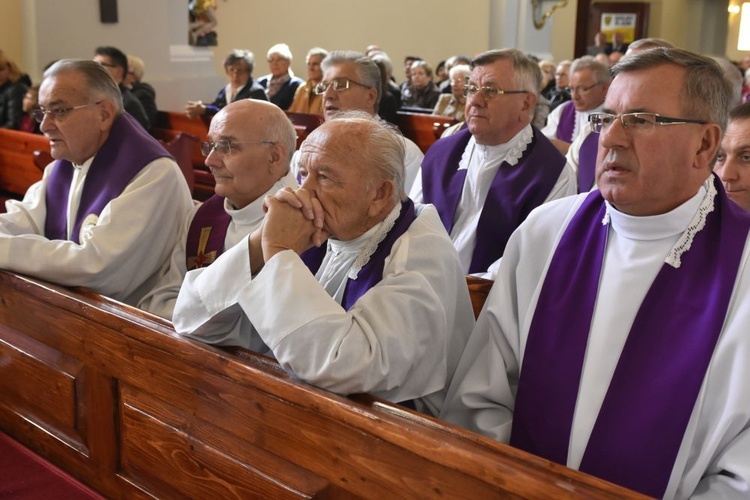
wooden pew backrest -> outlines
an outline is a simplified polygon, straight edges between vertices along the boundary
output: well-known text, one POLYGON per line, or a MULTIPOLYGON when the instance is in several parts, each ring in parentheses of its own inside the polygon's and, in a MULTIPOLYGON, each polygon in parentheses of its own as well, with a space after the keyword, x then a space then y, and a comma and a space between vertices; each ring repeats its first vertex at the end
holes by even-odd
POLYGON ((523 497, 550 498, 641 497, 605 482, 369 396, 343 398, 292 379, 273 360, 241 349, 220 350, 178 336, 167 322, 83 290, 71 290, 0 271, 0 429, 108 497, 289 498, 308 497, 421 497, 474 498, 523 497))
POLYGON ((42 135, 0 128, 0 190, 15 194, 22 197, 31 185, 42 179, 42 172, 36 165, 34 159, 34 150, 43 151, 49 153, 50 149, 49 140, 42 135))
POLYGON ((424 153, 437 140, 445 129, 458 122, 455 119, 437 115, 406 112, 407 111, 399 111, 397 124, 404 136, 412 140, 424 153))

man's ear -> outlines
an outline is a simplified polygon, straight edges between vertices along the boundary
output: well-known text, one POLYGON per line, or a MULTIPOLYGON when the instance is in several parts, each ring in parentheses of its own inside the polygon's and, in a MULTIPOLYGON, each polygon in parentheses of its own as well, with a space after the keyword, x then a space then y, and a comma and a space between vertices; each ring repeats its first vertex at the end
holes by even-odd
POLYGON ((393 205, 394 194, 396 190, 395 182, 391 179, 386 179, 381 181, 379 185, 374 190, 374 195, 368 208, 368 217, 374 217, 381 213, 383 210, 388 209, 393 205))
POLYGON ((537 103, 537 95, 529 92, 525 94, 524 102, 522 110, 525 113, 530 113, 535 107, 537 103))
POLYGON ((699 144, 695 154, 694 167, 701 169, 708 168, 714 160, 721 144, 722 132, 720 126, 717 124, 708 124, 705 128, 699 144))
POLYGON ((116 108, 114 102, 108 99, 105 99, 98 104, 99 109, 100 125, 101 130, 109 130, 116 117, 116 108))
POLYGON ((286 174, 289 168, 289 162, 287 162, 288 155, 287 155, 285 147, 279 143, 275 143, 269 149, 269 154, 268 159, 269 163, 268 167, 269 169, 269 173, 278 172, 279 174, 279 178, 286 174))

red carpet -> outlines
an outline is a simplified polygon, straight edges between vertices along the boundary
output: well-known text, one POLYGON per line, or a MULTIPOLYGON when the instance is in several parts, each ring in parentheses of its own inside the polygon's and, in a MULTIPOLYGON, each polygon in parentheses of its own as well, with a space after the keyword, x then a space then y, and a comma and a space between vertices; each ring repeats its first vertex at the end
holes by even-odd
POLYGON ((53 498, 57 500, 68 499, 100 499, 104 498, 74 478, 0 431, 0 499, 45 500, 53 498))

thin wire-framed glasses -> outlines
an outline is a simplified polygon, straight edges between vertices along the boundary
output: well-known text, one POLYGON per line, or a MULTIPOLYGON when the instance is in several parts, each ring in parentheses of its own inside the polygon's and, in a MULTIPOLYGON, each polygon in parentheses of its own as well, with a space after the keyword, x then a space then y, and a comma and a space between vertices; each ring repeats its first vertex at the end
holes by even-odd
POLYGON ((200 144, 200 149, 203 156, 208 157, 212 151, 216 151, 219 154, 224 155, 229 154, 234 146, 242 144, 249 145, 273 145, 277 143, 273 141, 238 142, 226 140, 218 140, 220 141, 210 142, 202 141, 200 144))
POLYGON ((40 107, 32 111, 32 116, 38 123, 42 123, 46 114, 56 121, 63 121, 71 111, 93 106, 100 104, 103 101, 100 101, 95 103, 85 104, 77 106, 65 108, 59 108, 45 109, 44 107, 40 107))
POLYGON ((598 133, 609 128, 618 118, 624 129, 636 132, 649 132, 657 126, 691 124, 707 124, 708 122, 704 120, 700 120, 683 118, 676 118, 663 116, 656 113, 649 113, 640 112, 636 113, 628 113, 617 115, 606 113, 592 113, 588 119, 594 133, 598 133))
POLYGON ((472 83, 467 83, 463 88, 463 95, 467 98, 480 92, 484 99, 488 100, 493 99, 500 95, 511 94, 522 94, 529 93, 525 90, 505 90, 490 86, 482 86, 480 87, 472 83))
POLYGON ((350 84, 354 84, 366 88, 370 88, 366 85, 345 77, 338 77, 340 78, 335 78, 330 81, 322 81, 315 86, 314 91, 315 95, 323 95, 330 85, 335 92, 342 92, 347 90, 350 88, 350 84))

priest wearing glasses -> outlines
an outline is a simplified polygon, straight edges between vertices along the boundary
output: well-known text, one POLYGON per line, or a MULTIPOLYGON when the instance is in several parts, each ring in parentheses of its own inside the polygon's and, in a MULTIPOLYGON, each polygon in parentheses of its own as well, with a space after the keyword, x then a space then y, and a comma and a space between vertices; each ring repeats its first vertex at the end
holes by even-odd
MULTIPOLYGON (((382 80, 380 70, 375 62, 363 54, 355 51, 332 51, 322 60, 323 79, 315 88, 315 93, 323 98, 323 115, 326 122, 341 112, 353 110, 363 111, 373 116, 377 116, 382 93, 382 80)), ((404 143, 405 149, 405 188, 408 193, 418 173, 424 154, 414 142, 402 136, 400 140, 404 143)), ((299 153, 296 153, 292 161, 292 166, 296 174, 298 174, 299 153)))
POLYGON ((179 167, 160 143, 148 135, 144 128, 124 110, 120 89, 105 67, 97 62, 80 60, 60 60, 46 71, 39 92, 39 108, 33 112, 42 132, 50 140, 51 154, 55 161, 46 167, 41 181, 31 186, 21 201, 7 201, 5 214, 0 215, 0 268, 33 276, 67 286, 83 286, 133 306, 155 284, 163 270, 176 239, 180 224, 192 206, 191 195, 179 167))
POLYGON ((467 97, 465 116, 467 126, 458 132, 433 144, 426 154, 421 171, 410 193, 413 201, 434 204, 460 256, 465 273, 492 279, 511 233, 520 225, 534 208, 546 202, 576 193, 575 173, 555 146, 531 123, 542 78, 538 65, 517 49, 485 51, 471 62, 472 73, 463 91, 467 97))
POLYGON ((711 172, 726 124, 731 92, 719 66, 712 60, 683 50, 658 48, 627 57, 612 69, 615 75, 602 111, 591 116, 592 127, 600 133, 596 190, 542 206, 513 234, 501 264, 498 278, 475 328, 450 389, 443 418, 532 453, 654 497, 665 498, 746 498, 750 489, 750 253, 748 242, 750 216, 728 198, 720 180, 711 172))

